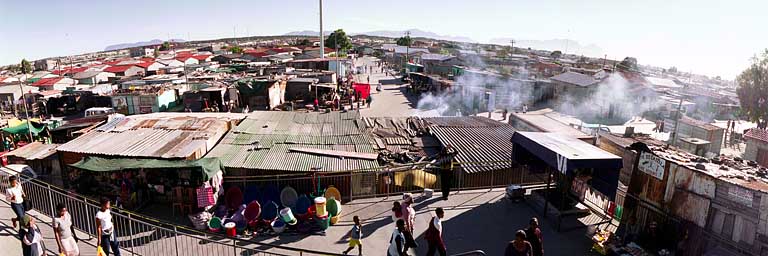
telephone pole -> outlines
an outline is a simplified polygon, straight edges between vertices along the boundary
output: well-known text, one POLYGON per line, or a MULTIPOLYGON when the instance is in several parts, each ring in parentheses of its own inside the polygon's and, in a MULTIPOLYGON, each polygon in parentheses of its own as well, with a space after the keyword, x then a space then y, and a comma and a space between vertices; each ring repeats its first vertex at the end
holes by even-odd
POLYGON ((324 48, 325 50, 324 44, 324 40, 323 21, 323 15, 322 0, 319 0, 319 15, 320 35, 320 58, 323 59, 324 59, 324 48))

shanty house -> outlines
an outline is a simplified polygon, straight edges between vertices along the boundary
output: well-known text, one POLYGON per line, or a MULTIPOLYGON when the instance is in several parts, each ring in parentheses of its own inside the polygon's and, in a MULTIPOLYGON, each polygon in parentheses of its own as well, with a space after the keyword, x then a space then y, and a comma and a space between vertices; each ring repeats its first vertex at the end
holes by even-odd
POLYGON ((142 76, 146 74, 146 70, 143 68, 138 66, 132 65, 124 65, 120 66, 111 66, 104 69, 104 72, 114 73, 116 77, 125 77, 138 76, 142 76))
POLYGON ((77 84, 77 81, 71 78, 61 77, 54 77, 50 78, 42 78, 31 84, 33 86, 38 87, 43 90, 60 90, 62 91, 68 88, 73 87, 77 84))
POLYGON ((550 78, 554 83, 556 95, 564 95, 559 97, 565 97, 569 96, 579 98, 585 98, 591 95, 595 87, 600 82, 592 76, 586 75, 579 73, 570 71, 556 75, 550 78))
POLYGON ((108 81, 110 77, 114 77, 115 75, 114 73, 99 71, 85 71, 74 74, 72 78, 78 81, 78 84, 98 84, 103 83, 108 81))
POLYGON ((56 149, 61 144, 45 144, 38 141, 26 145, 10 152, 2 156, 8 158, 8 164, 25 164, 31 167, 40 178, 41 179, 51 182, 60 183, 62 179, 60 162, 56 154, 56 149))
POLYGON ((752 128, 743 136, 746 141, 746 147, 744 155, 744 159, 751 160, 756 162, 760 165, 764 167, 768 167, 768 130, 756 128, 752 128))
POLYGON ((270 110, 284 103, 285 101, 285 93, 286 81, 265 78, 267 79, 250 79, 238 81, 237 86, 240 96, 240 101, 247 105, 251 110, 270 110))
POLYGON ((719 156, 724 137, 724 129, 708 123, 685 116, 684 116, 677 122, 673 119, 664 119, 664 126, 665 132, 677 132, 677 139, 673 144, 685 149, 690 153, 704 156, 708 153, 719 156), (675 124, 679 123, 679 128, 675 130, 675 124), (689 139, 691 138, 696 140, 689 139))

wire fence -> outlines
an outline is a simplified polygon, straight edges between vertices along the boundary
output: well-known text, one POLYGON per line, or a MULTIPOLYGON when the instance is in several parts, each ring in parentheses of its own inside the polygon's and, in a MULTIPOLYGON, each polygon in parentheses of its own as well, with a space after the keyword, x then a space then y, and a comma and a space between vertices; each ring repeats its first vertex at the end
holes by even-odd
MULTIPOLYGON (((123 252, 132 255, 210 255, 218 256, 233 255, 338 255, 338 254, 274 245, 207 233, 183 227, 173 225, 138 214, 112 207, 113 222, 115 226, 115 236, 123 252)), ((23 177, 22 186, 25 194, 25 198, 33 209, 51 218, 57 214, 55 208, 57 204, 61 203, 65 205, 72 218, 73 225, 79 230, 92 237, 96 236, 95 215, 100 208, 97 202, 41 181, 23 177)), ((4 192, 9 186, 8 177, 15 175, 0 170, 0 187, 4 192)))

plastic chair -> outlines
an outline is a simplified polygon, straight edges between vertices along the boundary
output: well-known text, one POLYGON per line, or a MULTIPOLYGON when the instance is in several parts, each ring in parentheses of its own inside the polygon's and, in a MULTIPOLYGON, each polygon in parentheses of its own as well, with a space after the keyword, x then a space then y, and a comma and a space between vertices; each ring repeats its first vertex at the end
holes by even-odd
POLYGON ((295 208, 298 199, 298 195, 295 189, 289 186, 284 188, 281 192, 280 199, 280 201, 284 207, 295 208))
POLYGON ((236 209, 241 205, 243 204, 243 194, 239 187, 235 186, 233 186, 226 191, 225 198, 225 202, 229 210, 230 209, 236 209))

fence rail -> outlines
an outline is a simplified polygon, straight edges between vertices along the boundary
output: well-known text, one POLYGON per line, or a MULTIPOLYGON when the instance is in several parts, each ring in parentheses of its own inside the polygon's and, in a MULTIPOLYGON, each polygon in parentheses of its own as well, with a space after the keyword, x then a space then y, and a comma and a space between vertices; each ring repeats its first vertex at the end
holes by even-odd
MULTIPOLYGON (((547 181, 546 173, 532 171, 524 166, 515 166, 510 162, 454 163, 446 168, 439 168, 425 164, 416 164, 390 168, 314 174, 316 175, 289 175, 262 177, 225 177, 225 186, 240 186, 246 190, 250 187, 276 186, 280 187, 291 186, 301 194, 317 192, 317 188, 325 188, 332 185, 338 188, 342 193, 343 200, 347 200, 419 192, 429 189, 441 192, 443 182, 450 182, 450 190, 463 190, 502 187, 511 184, 541 184, 547 181)), ((139 214, 114 207, 112 211, 117 240, 123 250, 131 255, 321 255, 340 255, 338 254, 276 245, 227 237, 220 235, 198 231, 187 227, 177 226, 139 214)), ((49 217, 55 216, 55 205, 62 202, 68 209, 73 218, 73 226, 90 236, 96 236, 94 216, 100 207, 96 201, 70 192, 42 181, 25 177, 22 185, 32 208, 49 217)), ((0 189, 5 189, 9 186, 7 179, 11 174, 0 170, 0 189)))
MULTIPOLYGON (((337 253, 330 253, 275 245, 226 237, 168 224, 145 216, 113 207, 112 212, 116 238, 122 250, 130 255, 212 255, 216 256, 237 255, 341 255, 337 253)), ((49 217, 53 217, 55 213, 55 205, 62 203, 66 206, 72 217, 73 226, 92 237, 97 235, 94 218, 95 214, 100 208, 96 201, 77 195, 39 180, 29 179, 25 177, 22 186, 31 208, 49 217)), ((8 179, 12 174, 0 170, 0 189, 4 190, 9 187, 8 179)))

